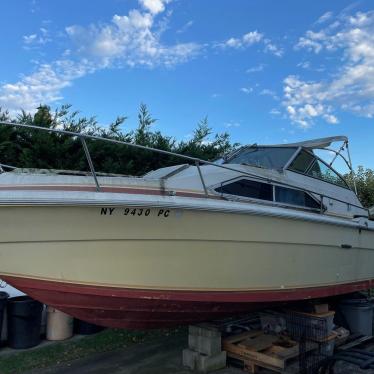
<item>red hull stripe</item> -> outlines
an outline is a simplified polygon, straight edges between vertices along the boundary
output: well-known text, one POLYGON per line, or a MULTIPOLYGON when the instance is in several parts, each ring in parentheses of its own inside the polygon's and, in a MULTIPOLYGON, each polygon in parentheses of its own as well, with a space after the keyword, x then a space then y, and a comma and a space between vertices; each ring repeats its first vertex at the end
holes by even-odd
POLYGON ((318 287, 271 290, 267 291, 255 290, 257 291, 195 291, 173 290, 148 290, 86 285, 33 279, 28 278, 5 276, 0 276, 3 280, 17 288, 29 288, 60 292, 71 292, 83 295, 108 296, 109 295, 114 298, 121 297, 140 299, 153 299, 183 301, 208 302, 269 302, 299 300, 327 297, 342 294, 368 289, 374 287, 374 279, 357 282, 318 287))

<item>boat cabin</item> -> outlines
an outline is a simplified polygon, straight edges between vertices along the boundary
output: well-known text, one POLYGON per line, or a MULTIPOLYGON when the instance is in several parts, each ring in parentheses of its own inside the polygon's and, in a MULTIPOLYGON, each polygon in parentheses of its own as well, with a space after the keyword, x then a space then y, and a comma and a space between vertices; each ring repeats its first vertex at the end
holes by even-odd
MULTIPOLYGON (((284 145, 264 146, 255 144, 242 147, 228 154, 215 162, 219 165, 237 169, 237 173, 227 170, 217 169, 209 165, 201 167, 209 192, 229 200, 273 205, 288 208, 305 210, 320 214, 324 213, 352 218, 357 217, 368 217, 368 212, 361 204, 352 188, 341 174, 334 169, 332 165, 337 157, 342 157, 351 170, 350 162, 342 155, 342 151, 347 149, 348 141, 346 137, 340 136, 284 145), (330 163, 321 159, 316 153, 316 149, 326 149, 335 155, 330 163), (342 140, 343 146, 337 151, 328 148, 332 143, 342 140)), ((196 172, 195 167, 186 168, 173 171, 173 176, 167 181, 170 188, 174 188, 177 184, 192 188, 191 181, 192 174, 196 172)), ((160 177, 163 169, 154 172, 160 177)), ((156 176, 153 171, 147 176, 156 176)), ((197 180, 195 186, 202 183, 197 180)))

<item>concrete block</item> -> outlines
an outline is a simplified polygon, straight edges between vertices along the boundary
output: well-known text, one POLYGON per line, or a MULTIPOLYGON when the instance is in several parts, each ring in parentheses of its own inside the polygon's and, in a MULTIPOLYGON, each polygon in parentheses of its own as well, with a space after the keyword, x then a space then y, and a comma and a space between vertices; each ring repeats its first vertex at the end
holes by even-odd
POLYGON ((195 335, 189 335, 188 338, 188 344, 189 348, 200 353, 207 355, 215 355, 221 352, 221 336, 216 336, 210 337, 195 335))
POLYGON ((195 370, 197 365, 197 361, 199 354, 198 352, 188 349, 184 349, 183 352, 183 358, 182 363, 183 361, 183 366, 187 367, 192 370, 195 370))
POLYGON ((197 359, 196 364, 196 370, 201 373, 206 373, 221 369, 226 367, 226 353, 227 352, 223 351, 219 353, 219 354, 211 356, 204 355, 200 354, 197 359))
POLYGON ((206 337, 221 337, 221 332, 215 327, 206 323, 200 323, 202 324, 194 325, 190 325, 189 328, 189 335, 203 336, 206 337))

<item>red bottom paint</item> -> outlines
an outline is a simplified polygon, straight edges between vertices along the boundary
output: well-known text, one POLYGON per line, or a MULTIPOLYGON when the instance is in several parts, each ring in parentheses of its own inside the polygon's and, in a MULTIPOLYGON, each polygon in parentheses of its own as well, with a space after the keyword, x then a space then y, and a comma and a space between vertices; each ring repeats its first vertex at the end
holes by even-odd
POLYGON ((327 297, 368 289, 374 286, 374 280, 312 288, 264 291, 247 291, 233 292, 211 291, 207 292, 199 291, 145 290, 119 288, 99 286, 90 286, 17 277, 1 276, 3 280, 37 300, 54 307, 72 316, 85 321, 108 327, 139 329, 159 328, 199 322, 247 312, 271 304, 284 302, 327 297))

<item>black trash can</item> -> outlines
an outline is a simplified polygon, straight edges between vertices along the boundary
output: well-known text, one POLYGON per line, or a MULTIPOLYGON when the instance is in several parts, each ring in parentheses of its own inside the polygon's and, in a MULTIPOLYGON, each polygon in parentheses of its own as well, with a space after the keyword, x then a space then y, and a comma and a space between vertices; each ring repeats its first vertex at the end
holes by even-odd
POLYGON ((7 300, 9 296, 6 292, 0 292, 0 342, 1 340, 1 335, 3 323, 4 315, 4 311, 6 307, 7 301, 7 300))
POLYGON ((90 335, 95 334, 105 329, 103 328, 105 327, 100 326, 90 323, 77 319, 75 319, 74 322, 74 331, 76 334, 83 335, 90 335))
POLYGON ((40 338, 43 304, 27 296, 18 296, 20 297, 9 298, 7 308, 8 316, 8 344, 11 348, 18 349, 22 349, 34 347, 40 343, 40 338))

